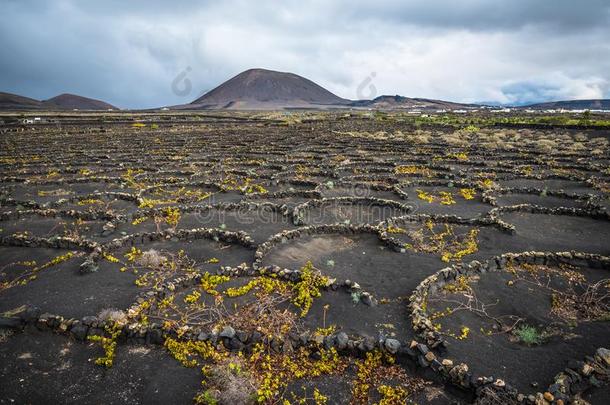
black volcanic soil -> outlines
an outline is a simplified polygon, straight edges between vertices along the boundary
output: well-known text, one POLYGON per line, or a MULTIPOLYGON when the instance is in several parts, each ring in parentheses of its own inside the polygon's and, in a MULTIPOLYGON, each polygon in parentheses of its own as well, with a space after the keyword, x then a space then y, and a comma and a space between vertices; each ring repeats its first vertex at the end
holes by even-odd
MULTIPOLYGON (((478 299, 488 305, 488 311, 491 316, 498 317, 506 315, 514 315, 522 318, 524 324, 536 327, 540 330, 547 328, 556 328, 558 332, 540 344, 530 346, 510 339, 510 334, 502 333, 487 335, 481 332, 480 328, 490 331, 490 321, 469 311, 461 311, 435 320, 442 324, 442 331, 459 331, 461 327, 468 326, 471 331, 468 338, 461 340, 449 337, 449 344, 444 356, 469 365, 471 371, 477 375, 488 375, 514 382, 520 391, 528 394, 538 391, 531 383, 537 383, 544 387, 553 383, 554 376, 568 366, 570 360, 581 359, 594 353, 597 348, 607 345, 607 326, 606 322, 584 321, 574 324, 566 324, 556 316, 551 315, 551 303, 550 294, 534 288, 530 285, 516 281, 512 285, 507 283, 514 278, 507 272, 485 274, 471 284, 478 299)), ((452 294, 446 296, 444 291, 430 296, 430 312, 443 311, 448 302, 454 299, 452 294)), ((591 281, 598 281, 607 277, 607 269, 582 268, 577 270, 591 281)), ((561 284, 553 278, 551 282, 561 284)))
MULTIPOLYGON (((353 337, 394 338, 407 343, 421 339, 412 328, 408 300, 421 281, 444 267, 476 260, 484 261, 506 252, 541 251, 575 251, 610 255, 610 223, 603 207, 608 205, 607 147, 600 154, 564 152, 562 143, 549 157, 527 144, 516 141, 511 150, 484 149, 473 143, 463 148, 447 143, 443 132, 429 133, 430 141, 418 143, 387 135, 399 130, 407 134, 413 129, 396 119, 377 120, 326 114, 304 123, 283 122, 250 114, 215 112, 220 118, 183 122, 181 114, 169 113, 158 126, 134 127, 130 124, 79 125, 74 117, 64 126, 2 126, 4 146, 0 153, 0 313, 26 305, 37 306, 41 312, 79 319, 109 309, 126 311, 149 287, 135 281, 154 272, 144 266, 126 270, 132 249, 175 256, 184 254, 193 262, 163 275, 171 278, 191 272, 217 274, 223 266, 254 265, 257 247, 284 231, 302 232, 293 238, 277 238, 260 263, 299 270, 308 260, 326 277, 353 281, 379 301, 370 307, 345 287, 322 289, 299 324, 305 330, 333 326, 353 337), (443 260, 442 249, 447 247, 443 215, 455 215, 471 222, 449 228, 458 237, 477 231, 475 248, 460 257, 443 260), (251 238, 251 246, 218 237, 177 237, 177 233, 212 227, 219 236, 240 231, 251 238), (510 191, 497 192, 497 207, 483 201, 482 179, 489 179, 510 191), (112 256, 99 260, 96 272, 81 274, 80 265, 96 247, 112 256), (515 226, 515 233, 504 232, 490 216, 491 209, 527 204, 516 211, 499 213, 499 219, 515 226), (437 159, 448 151, 468 153, 468 161, 449 162, 460 170, 444 170, 437 159), (68 252, 75 256, 39 270, 33 279, 14 285, 15 278, 68 252), (429 220, 435 233, 426 249, 414 249, 414 230, 427 229, 429 220), (527 187, 574 194, 564 197, 518 191, 527 187), (419 173, 396 175, 395 167, 412 164, 419 173), (535 165, 537 178, 524 177, 521 167, 535 165), (474 199, 463 198, 461 188, 473 188, 474 199), (540 206, 549 213, 530 213, 528 204, 540 206), (431 203, 418 195, 418 189, 433 197, 431 203), (121 238, 131 238, 119 247, 110 243, 121 238), (545 159, 552 161, 554 173, 540 162, 545 159), (578 215, 554 212, 558 210, 577 209, 578 215), (310 225, 317 226, 311 235, 304 231, 310 225), (393 204, 402 204, 416 210, 407 211, 393 204), (440 200, 448 192, 454 202, 440 200), (324 228, 339 223, 342 230, 324 228), (67 246, 66 238, 82 247, 67 246), (341 197, 360 197, 351 203, 341 197), (302 210, 299 204, 316 202, 302 210), (393 222, 403 228, 388 229, 393 222)), ((28 327, 23 330, 0 329, 0 403, 190 403, 201 386, 201 372, 182 367, 162 346, 119 340, 114 366, 107 370, 92 363, 102 352, 100 346, 76 341, 67 335, 28 327)), ((478 332, 478 320, 466 313, 446 318, 444 328, 455 331, 465 324, 472 325, 468 339, 451 340, 444 357, 469 364, 470 370, 503 379, 524 393, 543 392, 556 373, 604 345, 608 348, 609 321, 582 322, 568 330, 573 335, 556 336, 543 345, 530 347, 512 342, 502 335, 486 336, 478 332)), ((484 301, 500 300, 493 311, 518 314, 534 325, 550 325, 548 296, 534 289, 508 286, 507 279, 487 273, 475 286, 484 301)), ((237 77, 235 82, 209 95, 220 103, 230 99, 246 84, 260 95, 269 85, 283 102, 337 102, 333 97, 301 78, 257 70, 237 77), (285 91, 283 86, 294 79, 305 86, 301 95, 285 91)), ((409 375, 424 375, 431 384, 410 398, 418 403, 474 403, 476 391, 441 385, 441 377, 430 368, 420 368, 407 356, 397 359, 409 375)), ((343 375, 291 381, 288 389, 311 392, 316 387, 334 403, 350 403, 354 373, 353 365, 343 375)), ((584 394, 593 404, 607 404, 608 388, 602 387, 584 394)), ((180 285, 176 289, 178 308, 185 308, 185 299, 196 287, 180 285)), ((256 301, 256 294, 225 300, 231 314, 246 300, 256 301)), ((232 277, 219 291, 249 283, 253 276, 232 277)), ((583 267, 583 273, 605 278, 602 269, 583 267)), ((531 131, 530 136, 552 137, 566 134, 531 131)), ((275 101, 256 98, 244 102, 258 105, 275 101)), ((290 315, 296 313, 294 304, 283 302, 290 315)), ((217 299, 208 293, 206 305, 217 299)), ((251 326, 259 319, 246 319, 251 326)))
POLYGON ((122 346, 117 355, 113 369, 106 370, 94 364, 95 358, 101 354, 99 346, 78 343, 50 333, 35 331, 28 331, 10 337, 8 341, 0 344, 0 378, 2 390, 0 402, 4 404, 17 403, 39 404, 46 403, 115 403, 120 404, 157 403, 190 403, 200 386, 200 372, 196 369, 184 368, 160 348, 134 345, 122 346))

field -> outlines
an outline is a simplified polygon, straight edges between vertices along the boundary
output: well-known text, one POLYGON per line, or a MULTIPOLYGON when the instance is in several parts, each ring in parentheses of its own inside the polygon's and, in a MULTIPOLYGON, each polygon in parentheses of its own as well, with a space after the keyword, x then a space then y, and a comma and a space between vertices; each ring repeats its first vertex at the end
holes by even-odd
POLYGON ((570 403, 580 400, 606 404, 610 394, 610 222, 610 160, 608 120, 577 117, 557 121, 524 117, 411 117, 398 113, 166 113, 38 113, 41 123, 22 124, 23 115, 5 114, 0 136, 0 403, 182 403, 451 404, 570 403))

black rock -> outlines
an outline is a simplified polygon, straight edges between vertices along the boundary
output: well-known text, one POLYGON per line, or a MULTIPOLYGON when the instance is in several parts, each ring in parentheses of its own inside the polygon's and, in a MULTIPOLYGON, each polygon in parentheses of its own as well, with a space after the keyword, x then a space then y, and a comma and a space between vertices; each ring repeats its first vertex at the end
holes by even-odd
POLYGON ((598 380, 595 376, 591 376, 589 379, 590 384, 594 386, 594 387, 598 387, 598 388, 602 386, 603 384, 602 382, 598 380))
POLYGON ((555 384, 550 385, 548 391, 555 396, 556 396, 557 393, 560 392, 560 388, 559 384, 555 383, 555 384))
POLYGON ((375 349, 376 345, 376 339, 372 337, 368 336, 366 337, 365 338, 363 343, 366 351, 371 351, 375 349))
POLYGON ((243 331, 237 331, 236 333, 236 337, 243 343, 247 343, 248 339, 249 336, 247 332, 243 331))
POLYGON ((461 383, 462 386, 467 388, 472 385, 471 384, 471 383, 473 376, 472 372, 466 372, 463 379, 461 383))
POLYGON ((399 341, 395 339, 389 338, 385 340, 384 344, 386 349, 392 354, 393 354, 397 353, 401 346, 399 341))
POLYGON ((570 390, 572 394, 576 394, 577 393, 582 392, 590 388, 590 384, 588 380, 584 379, 574 383, 570 386, 570 390))
POLYGON ((28 306, 26 310, 22 313, 22 317, 24 321, 28 323, 33 322, 34 322, 38 319, 41 314, 41 310, 39 308, 32 306, 28 306))
POLYGON ((20 318, 10 317, 0 317, 0 328, 18 328, 22 325, 22 321, 20 318))
POLYGON ((260 332, 256 331, 255 331, 251 333, 250 339, 251 343, 257 344, 255 343, 260 343, 262 338, 262 334, 260 332))
POLYGON ((159 329, 152 329, 150 330, 149 330, 146 336, 147 343, 152 344, 163 344, 163 338, 162 331, 159 329))
POLYGON ((363 294, 361 298, 361 300, 365 305, 370 306, 372 307, 377 306, 377 300, 373 297, 372 296, 367 294, 363 294))
POLYGON ((282 352, 283 342, 280 340, 275 338, 271 340, 270 345, 273 350, 277 353, 281 353, 282 352))
POLYGON ((79 270, 80 274, 85 274, 97 272, 99 268, 98 264, 94 261, 89 259, 87 259, 80 265, 79 270))
POLYGON ((58 328, 61 322, 61 320, 60 318, 55 316, 52 316, 48 318, 48 326, 52 329, 58 328))
POLYGON ((103 336, 105 331, 103 330, 105 329, 94 327, 92 327, 88 329, 87 336, 103 336))
POLYGON ((239 351, 243 349, 245 345, 237 338, 235 337, 228 340, 228 348, 233 351, 239 351))
POLYGON ((442 364, 436 359, 434 359, 430 364, 430 365, 433 370, 438 372, 439 371, 444 368, 443 367, 442 364))
POLYGON ((323 343, 326 350, 327 349, 328 350, 332 348, 334 344, 334 338, 331 336, 325 336, 324 339, 323 343))
POLYGON ((420 353, 425 355, 425 354, 429 352, 429 351, 428 347, 424 344, 418 343, 416 347, 420 353))
POLYGON ((219 336, 223 338, 232 339, 235 335, 236 333, 234 329, 230 326, 225 326, 221 332, 220 332, 219 336))
MULTIPOLYGON (((484 385, 492 384, 495 380, 493 376, 483 376, 485 377, 481 377, 480 380, 481 384, 484 385)), ((475 381, 480 379, 476 378, 473 378, 473 382, 472 380, 471 383, 473 386, 476 385, 475 381)), ((500 388, 496 385, 494 385, 494 389, 498 389, 500 388)))
POLYGON ((339 332, 336 336, 335 338, 336 344, 337 349, 342 350, 343 350, 347 347, 349 339, 348 335, 344 332, 339 332))
POLYGON ((418 364, 422 367, 426 368, 427 367, 430 365, 423 355, 419 355, 418 358, 418 364))
POLYGON ((565 368, 564 371, 570 378, 572 382, 577 382, 581 380, 581 377, 579 373, 570 368, 565 368))
POLYGON ((417 356, 417 352, 411 348, 405 345, 404 345, 399 349, 399 353, 404 355, 408 355, 409 357, 414 358, 417 356))
POLYGON ((83 341, 86 339, 88 331, 88 327, 86 325, 82 324, 75 324, 70 331, 74 338, 78 340, 83 341))
POLYGON ((86 316, 82 318, 82 322, 83 324, 88 326, 92 326, 98 322, 98 318, 94 316, 86 316))

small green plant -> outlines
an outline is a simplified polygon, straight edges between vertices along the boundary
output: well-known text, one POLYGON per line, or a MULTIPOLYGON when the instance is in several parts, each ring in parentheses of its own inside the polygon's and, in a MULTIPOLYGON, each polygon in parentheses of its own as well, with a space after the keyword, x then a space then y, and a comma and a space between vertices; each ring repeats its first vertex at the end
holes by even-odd
POLYGON ((115 357, 118 337, 122 331, 122 325, 116 322, 109 326, 105 326, 105 330, 110 337, 106 337, 102 335, 91 335, 86 338, 92 342, 100 343, 104 351, 105 355, 97 358, 96 357, 95 364, 109 368, 113 366, 114 359, 115 357))
POLYGON ((542 335, 535 327, 527 325, 523 325, 515 330, 515 333, 519 340, 529 346, 536 345, 542 343, 542 335))
POLYGON ((319 271, 313 265, 309 260, 301 269, 301 280, 293 285, 294 296, 292 299, 293 304, 294 304, 301 309, 301 317, 304 317, 310 309, 314 299, 321 296, 320 288, 327 286, 329 281, 327 277, 321 275, 319 271))
POLYGON ((216 399, 210 391, 206 390, 195 396, 194 401, 195 404, 212 405, 217 405, 218 403, 217 399, 216 399))
POLYGON ((548 188, 545 186, 541 192, 540 195, 542 197, 546 197, 548 192, 548 188))

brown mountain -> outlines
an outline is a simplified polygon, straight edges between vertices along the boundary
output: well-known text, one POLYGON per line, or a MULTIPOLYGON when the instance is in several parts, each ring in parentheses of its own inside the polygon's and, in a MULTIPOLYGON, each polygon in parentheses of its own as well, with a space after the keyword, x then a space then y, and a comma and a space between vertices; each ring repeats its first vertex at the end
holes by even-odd
POLYGON ((45 101, 41 101, 26 97, 10 93, 0 92, 0 110, 71 110, 75 109, 82 110, 96 110, 119 109, 111 105, 102 101, 71 94, 62 94, 45 101))
POLYGON ((525 106, 522 108, 535 109, 555 109, 578 110, 610 110, 610 99, 590 99, 588 100, 573 100, 559 101, 540 103, 525 106))
POLYGON ((40 109, 42 105, 40 101, 26 97, 10 93, 0 92, 0 110, 25 109, 40 109))
POLYGON ((293 73, 280 72, 263 69, 249 69, 239 74, 220 85, 189 104, 172 107, 178 109, 235 109, 250 110, 294 108, 362 108, 388 110, 438 110, 443 109, 450 110, 479 107, 479 106, 420 98, 410 98, 397 95, 393 96, 384 95, 371 100, 360 100, 354 101, 341 98, 311 81, 293 73))
POLYGON ((50 109, 58 108, 61 109, 95 110, 106 110, 111 109, 116 110, 117 108, 112 105, 102 101, 85 97, 72 94, 65 93, 42 102, 43 106, 50 109))
POLYGON ((364 107, 373 109, 388 110, 449 110, 481 107, 479 105, 458 103, 440 100, 421 98, 413 98, 397 95, 393 96, 389 95, 383 95, 371 100, 360 100, 352 102, 352 106, 357 107, 364 107))
POLYGON ((182 106, 182 108, 227 109, 255 109, 310 108, 323 108, 348 105, 350 101, 339 97, 313 82, 296 74, 260 69, 249 69, 235 76, 188 105, 182 106))

